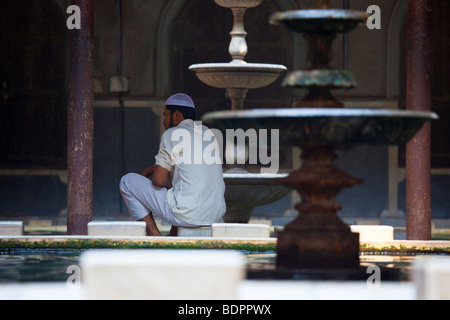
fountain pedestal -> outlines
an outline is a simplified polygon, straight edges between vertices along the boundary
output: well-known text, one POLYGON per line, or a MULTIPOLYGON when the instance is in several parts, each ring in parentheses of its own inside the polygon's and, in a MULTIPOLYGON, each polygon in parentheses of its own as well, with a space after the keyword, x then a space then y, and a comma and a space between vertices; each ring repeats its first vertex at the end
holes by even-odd
POLYGON ((341 205, 334 200, 342 189, 361 183, 363 181, 351 177, 346 173, 337 168, 332 162, 337 158, 330 147, 318 147, 304 147, 302 156, 303 164, 301 169, 282 179, 278 179, 279 183, 296 189, 302 197, 302 202, 295 206, 300 213, 294 221, 285 226, 284 230, 278 234, 277 251, 277 266, 286 268, 317 269, 328 269, 355 268, 359 266, 359 235, 351 232, 351 228, 341 221, 337 213, 341 209, 341 205))

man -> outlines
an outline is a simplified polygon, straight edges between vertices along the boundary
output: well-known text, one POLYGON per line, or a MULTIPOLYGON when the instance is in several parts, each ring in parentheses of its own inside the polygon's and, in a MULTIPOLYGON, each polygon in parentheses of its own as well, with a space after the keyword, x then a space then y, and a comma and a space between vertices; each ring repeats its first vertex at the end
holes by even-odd
POLYGON ((155 164, 143 171, 140 175, 131 173, 124 176, 120 183, 120 191, 131 216, 136 220, 146 222, 146 228, 148 236, 160 236, 161 234, 155 223, 153 215, 172 225, 169 235, 176 236, 177 227, 192 227, 207 226, 220 221, 225 213, 226 207, 224 197, 225 187, 222 169, 220 162, 198 161, 198 156, 203 157, 203 151, 206 146, 203 140, 206 132, 209 137, 213 136, 208 128, 195 122, 195 105, 191 98, 185 94, 178 93, 170 97, 166 102, 163 124, 166 130, 163 134, 155 164), (180 141, 184 142, 184 146, 188 145, 193 148, 179 148, 180 141), (202 141, 200 149, 198 141, 202 141))

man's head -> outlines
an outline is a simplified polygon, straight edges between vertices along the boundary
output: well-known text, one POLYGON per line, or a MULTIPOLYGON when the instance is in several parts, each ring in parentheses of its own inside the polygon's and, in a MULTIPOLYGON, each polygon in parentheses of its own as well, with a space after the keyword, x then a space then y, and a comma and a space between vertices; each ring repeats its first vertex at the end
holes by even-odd
POLYGON ((196 115, 194 102, 189 95, 178 93, 171 96, 166 102, 164 113, 164 118, 163 122, 165 129, 168 129, 175 126, 178 126, 180 122, 184 120, 189 119, 195 120, 195 115, 196 115))

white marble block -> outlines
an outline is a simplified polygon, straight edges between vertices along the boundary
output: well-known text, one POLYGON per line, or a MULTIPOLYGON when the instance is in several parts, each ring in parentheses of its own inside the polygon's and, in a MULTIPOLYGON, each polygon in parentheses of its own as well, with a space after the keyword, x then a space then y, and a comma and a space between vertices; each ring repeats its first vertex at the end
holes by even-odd
POLYGON ((142 237, 146 236, 146 223, 139 221, 120 221, 108 222, 88 222, 88 236, 135 236, 142 237))
POLYGON ((23 221, 0 221, 0 236, 22 236, 24 231, 23 225, 23 221))
POLYGON ((221 238, 270 238, 270 228, 268 225, 260 224, 245 224, 223 223, 212 224, 212 237, 221 238))
POLYGON ((450 300, 450 257, 442 256, 417 256, 413 264, 413 278, 417 288, 417 298, 420 300, 450 300))
POLYGON ((209 227, 189 228, 179 227, 177 232, 179 237, 211 237, 212 235, 212 229, 213 228, 209 227))
POLYGON ((350 230, 355 233, 360 233, 360 241, 390 241, 394 240, 394 228, 390 226, 363 225, 353 225, 350 230))
POLYGON ((227 300, 236 299, 238 287, 245 276, 245 257, 238 251, 188 250, 137 249, 135 250, 93 250, 83 253, 80 258, 82 282, 89 299, 115 299, 190 300, 227 300))

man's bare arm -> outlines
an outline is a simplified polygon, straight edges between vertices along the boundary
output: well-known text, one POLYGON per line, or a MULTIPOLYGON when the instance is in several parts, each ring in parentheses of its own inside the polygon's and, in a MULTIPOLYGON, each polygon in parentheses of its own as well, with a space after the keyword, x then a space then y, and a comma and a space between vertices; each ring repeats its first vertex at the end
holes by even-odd
POLYGON ((169 189, 172 188, 171 182, 169 176, 169 171, 166 169, 156 164, 153 173, 152 181, 155 186, 160 187, 165 187, 169 189))
POLYGON ((141 174, 143 176, 148 178, 149 177, 152 175, 153 175, 156 165, 154 165, 144 170, 141 174))

